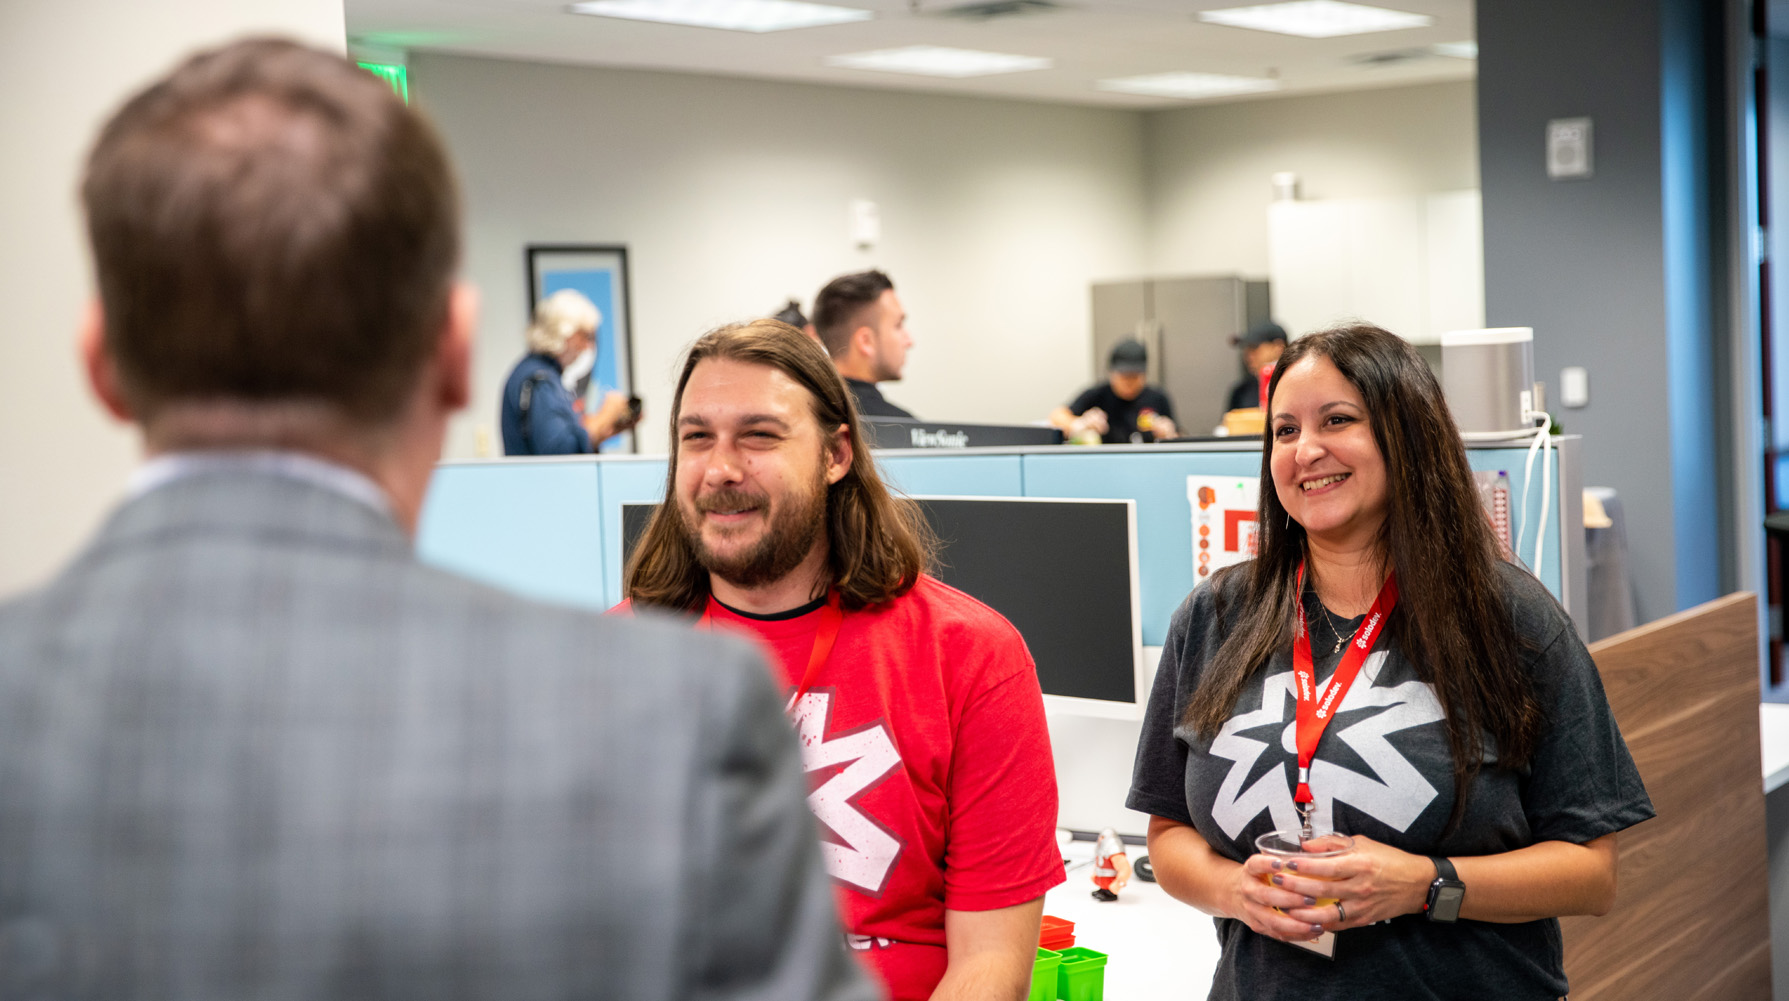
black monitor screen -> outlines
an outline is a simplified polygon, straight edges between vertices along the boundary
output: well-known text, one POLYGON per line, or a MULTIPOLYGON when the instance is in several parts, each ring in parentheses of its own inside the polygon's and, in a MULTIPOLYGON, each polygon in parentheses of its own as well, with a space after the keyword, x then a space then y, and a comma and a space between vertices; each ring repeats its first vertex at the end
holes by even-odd
MULTIPOLYGON (((1046 694, 1127 703, 1137 701, 1133 644, 1135 606, 1129 505, 1119 501, 994 498, 920 498, 918 502, 941 543, 937 577, 999 611, 1019 630, 1036 661, 1041 687, 1046 694)), ((630 556, 656 505, 647 503, 623 504, 624 561, 630 556)))
POLYGON ((1136 701, 1131 529, 1128 504, 1112 501, 926 498, 919 500, 941 542, 938 577, 999 611, 1021 632, 1036 662, 1042 689, 1046 694, 1129 703, 1136 701))

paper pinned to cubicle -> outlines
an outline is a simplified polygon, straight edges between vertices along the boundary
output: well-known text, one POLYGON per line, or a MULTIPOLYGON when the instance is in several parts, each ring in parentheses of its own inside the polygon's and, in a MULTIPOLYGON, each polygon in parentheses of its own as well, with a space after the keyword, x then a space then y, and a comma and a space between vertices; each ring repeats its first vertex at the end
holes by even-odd
POLYGON ((1187 494, 1191 511, 1192 529, 1192 557, 1195 585, 1204 582, 1217 570, 1255 557, 1257 545, 1257 508, 1260 477, 1227 477, 1191 475, 1187 477, 1187 494))

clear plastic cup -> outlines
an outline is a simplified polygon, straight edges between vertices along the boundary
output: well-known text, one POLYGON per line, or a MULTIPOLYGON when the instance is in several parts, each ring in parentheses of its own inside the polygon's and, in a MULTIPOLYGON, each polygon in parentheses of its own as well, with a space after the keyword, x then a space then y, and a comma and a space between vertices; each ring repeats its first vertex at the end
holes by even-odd
MULTIPOLYGON (((1354 843, 1349 836, 1331 832, 1316 833, 1310 838, 1303 838, 1300 831, 1272 831, 1255 838, 1255 846, 1258 853, 1285 861, 1339 858, 1354 851, 1354 843)), ((1335 881, 1335 877, 1323 877, 1299 870, 1300 877, 1324 881, 1335 881)), ((1316 906, 1334 905, 1338 898, 1317 898, 1316 906)), ((1265 883, 1271 884, 1271 873, 1258 877, 1265 883)))

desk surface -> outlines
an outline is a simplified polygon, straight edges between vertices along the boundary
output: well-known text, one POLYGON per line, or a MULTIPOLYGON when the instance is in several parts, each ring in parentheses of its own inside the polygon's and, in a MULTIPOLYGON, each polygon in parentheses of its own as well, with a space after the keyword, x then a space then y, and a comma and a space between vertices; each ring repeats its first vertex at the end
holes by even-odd
MULTIPOLYGON (((1121 891, 1118 901, 1103 903, 1092 899, 1091 865, 1094 843, 1085 841, 1068 843, 1062 854, 1071 861, 1066 882, 1046 893, 1045 913, 1075 922, 1076 944, 1109 954, 1103 996, 1110 1001, 1175 1001, 1179 999, 1203 999, 1208 995, 1220 952, 1212 918, 1170 897, 1158 885, 1135 879, 1121 891)), ((1146 853, 1140 845, 1126 852, 1134 859, 1146 853)))

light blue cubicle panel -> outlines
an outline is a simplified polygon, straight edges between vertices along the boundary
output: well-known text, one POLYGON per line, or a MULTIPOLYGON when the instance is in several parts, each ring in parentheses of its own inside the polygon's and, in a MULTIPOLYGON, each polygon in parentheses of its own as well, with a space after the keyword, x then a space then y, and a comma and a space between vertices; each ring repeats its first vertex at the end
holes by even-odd
POLYGON ((876 466, 886 481, 908 495, 1011 497, 1023 496, 1024 480, 1021 457, 1017 455, 936 454, 932 455, 887 455, 879 453, 875 457, 876 466))
POLYGON ((597 462, 588 459, 555 461, 496 461, 443 464, 437 467, 419 521, 416 550, 421 561, 531 598, 592 609, 606 608, 606 596, 600 574, 602 543, 597 514, 601 497, 597 462))
POLYGON ((1259 476, 1260 451, 1185 451, 1161 449, 1117 452, 1075 451, 1059 455, 1026 454, 1024 458, 1025 496, 1038 497, 1135 499, 1136 505, 1143 645, 1162 646, 1171 614, 1194 586, 1191 506, 1186 495, 1186 476, 1259 476))
MULTIPOLYGON (((1538 568, 1532 567, 1535 544, 1534 522, 1539 521, 1543 480, 1542 458, 1536 457, 1533 473, 1534 482, 1526 514, 1530 527, 1517 555, 1520 563, 1529 567, 1550 592, 1563 600, 1559 525, 1561 517, 1559 455, 1557 448, 1545 453, 1551 493, 1544 529, 1545 536, 1542 548, 1542 565, 1538 568)), ((1506 472, 1510 480, 1510 497, 1511 545, 1515 547, 1522 532, 1524 514, 1521 508, 1528 449, 1521 447, 1472 448, 1467 449, 1469 464, 1474 471, 1506 472)))
MULTIPOLYGON (((1162 645, 1172 613, 1194 585, 1191 505, 1186 496, 1187 475, 1260 476, 1259 451, 1182 451, 1165 449, 1100 453, 1082 452, 1053 455, 1024 455, 1025 496, 1037 497, 1128 498, 1136 500, 1143 640, 1145 645, 1162 645)), ((1525 447, 1468 449, 1469 464, 1476 470, 1505 471, 1510 476, 1512 544, 1521 530, 1525 447)), ((1552 497, 1545 526, 1542 565, 1536 575, 1556 597, 1561 596, 1558 452, 1549 455, 1552 497)), ((1541 460, 1536 459, 1534 487, 1527 516, 1532 523, 1540 518, 1541 460)), ((1534 541, 1531 531, 1522 548, 1524 565, 1533 559, 1534 541)))
POLYGON ((623 548, 622 505, 636 502, 657 503, 663 500, 667 458, 659 457, 605 460, 600 465, 602 488, 601 522, 604 553, 602 564, 602 577, 611 605, 619 602, 623 595, 621 581, 623 548))

